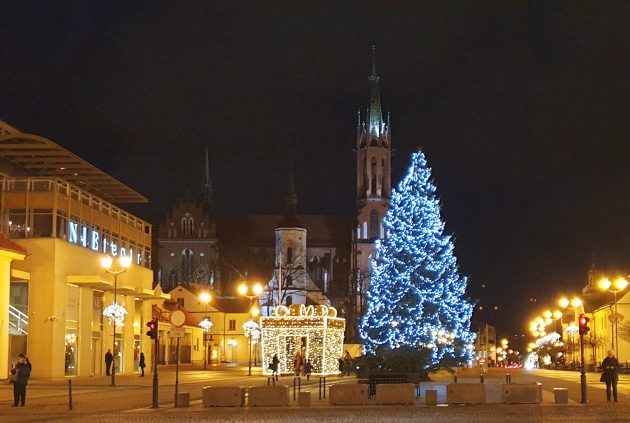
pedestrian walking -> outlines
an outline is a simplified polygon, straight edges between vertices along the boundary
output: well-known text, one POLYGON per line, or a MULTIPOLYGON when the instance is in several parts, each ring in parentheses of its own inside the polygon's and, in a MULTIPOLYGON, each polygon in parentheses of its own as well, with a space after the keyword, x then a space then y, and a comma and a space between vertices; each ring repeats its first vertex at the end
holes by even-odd
POLYGON ((145 357, 143 352, 140 353, 139 363, 139 367, 141 371, 141 375, 139 376, 143 377, 144 375, 144 369, 146 366, 145 361, 145 357))
POLYGON ((347 376, 350 376, 350 372, 352 365, 352 358, 348 350, 345 351, 344 360, 344 369, 347 376))
POLYGON ((104 357, 106 366, 106 375, 109 376, 110 374, 111 368, 113 361, 113 355, 110 348, 109 350, 108 348, 107 352, 104 357))
POLYGON ((11 380, 13 384, 14 392, 14 400, 13 407, 21 406, 25 406, 26 388, 31 372, 32 366, 24 354, 19 354, 17 363, 16 363, 11 370, 11 380))
POLYGON ((310 377, 312 370, 312 365, 309 358, 304 365, 304 372, 306 376, 308 382, 309 379, 310 381, 310 377))
POLYGON ((345 362, 343 357, 340 357, 338 360, 338 364, 340 377, 342 377, 344 376, 345 366, 345 362))
POLYGON ((608 356, 602 361, 601 366, 603 372, 600 379, 600 382, 606 382, 606 391, 607 401, 610 402, 611 400, 611 387, 614 400, 614 402, 618 402, 618 396, 617 387, 618 379, 619 363, 617 359, 614 355, 614 350, 608 350, 608 356))
POLYGON ((272 377, 275 376, 275 379, 278 380, 278 372, 279 360, 276 353, 274 355, 270 364, 269 365, 269 369, 272 370, 272 377))
POLYGON ((303 364, 303 359, 299 351, 295 354, 294 361, 294 367, 295 375, 300 377, 301 373, 303 364))

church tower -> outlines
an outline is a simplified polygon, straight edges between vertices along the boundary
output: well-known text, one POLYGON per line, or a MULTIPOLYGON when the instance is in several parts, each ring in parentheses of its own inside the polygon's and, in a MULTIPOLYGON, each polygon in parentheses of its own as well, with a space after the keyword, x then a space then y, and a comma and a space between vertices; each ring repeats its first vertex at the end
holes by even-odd
POLYGON ((356 196, 358 212, 356 232, 354 237, 356 241, 356 260, 355 265, 359 274, 369 275, 369 260, 374 251, 376 240, 386 237, 383 226, 383 220, 388 210, 391 192, 391 135, 389 117, 384 122, 381 107, 379 87, 379 77, 376 70, 375 46, 372 46, 372 65, 371 74, 368 79, 369 83, 369 104, 366 115, 366 121, 362 122, 359 111, 357 126, 357 162, 356 171, 357 179, 356 196))
POLYGON ((260 303, 266 305, 263 309, 263 314, 268 315, 271 307, 279 304, 287 306, 294 304, 302 304, 306 305, 319 304, 330 305, 326 297, 312 279, 307 269, 307 230, 297 217, 297 205, 298 199, 294 184, 293 171, 291 166, 288 179, 287 190, 284 199, 284 216, 275 229, 275 269, 273 278, 268 283, 260 297, 260 303))

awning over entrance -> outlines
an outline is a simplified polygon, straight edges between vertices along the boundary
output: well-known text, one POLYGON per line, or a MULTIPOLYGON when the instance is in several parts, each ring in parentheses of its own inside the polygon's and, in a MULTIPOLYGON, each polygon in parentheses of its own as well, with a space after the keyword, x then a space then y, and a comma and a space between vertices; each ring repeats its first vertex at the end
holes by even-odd
POLYGON ((113 281, 105 280, 102 276, 92 275, 69 275, 66 279, 67 283, 83 287, 87 287, 98 290, 105 291, 113 290, 113 281))

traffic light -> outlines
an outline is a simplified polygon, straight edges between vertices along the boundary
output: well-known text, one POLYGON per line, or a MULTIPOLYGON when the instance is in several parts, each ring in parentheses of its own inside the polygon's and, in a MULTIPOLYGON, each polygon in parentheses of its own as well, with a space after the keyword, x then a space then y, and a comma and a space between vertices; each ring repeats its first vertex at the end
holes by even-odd
POLYGON ((146 324, 149 329, 146 333, 151 339, 157 339, 158 333, 158 321, 157 319, 153 319, 149 321, 146 324))
POLYGON ((579 317, 578 321, 579 325, 579 333, 580 335, 584 335, 590 331, 590 327, 589 329, 588 324, 590 322, 590 318, 586 317, 584 314, 580 314, 579 317))

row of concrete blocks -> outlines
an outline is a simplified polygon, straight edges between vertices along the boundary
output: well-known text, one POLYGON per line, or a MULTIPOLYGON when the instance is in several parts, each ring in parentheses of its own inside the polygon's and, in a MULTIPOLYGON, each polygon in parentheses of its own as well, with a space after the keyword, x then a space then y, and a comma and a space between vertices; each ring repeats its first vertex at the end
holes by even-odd
MULTIPOLYGON (((204 407, 239 407, 245 405, 245 388, 240 386, 228 386, 226 387, 204 387, 202 393, 202 402, 204 407)), ((249 395, 247 406, 288 406, 290 400, 289 387, 285 385, 253 386, 248 389, 249 395)), ((380 384, 376 391, 375 403, 386 405, 416 405, 416 388, 414 384, 380 384)), ((542 385, 538 383, 527 383, 523 384, 509 383, 502 385, 502 402, 508 404, 533 404, 542 402, 542 385)), ((368 404, 368 386, 364 384, 335 384, 330 386, 329 393, 329 404, 334 405, 363 405, 368 404)), ((447 404, 481 404, 486 402, 486 395, 485 384, 458 383, 447 385, 447 404)), ((568 390, 564 388, 554 388, 555 403, 568 403, 568 390)), ((298 393, 298 405, 303 406, 311 406, 311 391, 303 391, 298 393)), ((427 405, 437 405, 437 390, 426 390, 425 398, 427 405)), ((178 400, 178 406, 188 406, 188 393, 180 393, 178 400)))
MULTIPOLYGON (((507 383, 501 385, 502 402, 506 404, 536 404, 542 402, 542 383, 507 383)), ((447 404, 482 404, 486 402, 486 385, 478 383, 473 384, 465 383, 447 384, 447 404)), ((411 384, 378 384, 376 391, 376 404, 406 404, 411 405, 415 404, 415 386, 411 384)), ((363 405, 368 403, 367 385, 344 384, 346 385, 332 385, 330 391, 330 403, 336 405, 363 405)), ((555 403, 568 403, 568 390, 564 388, 554 388, 555 403)), ((425 390, 426 405, 437 405, 437 390, 425 390)))

